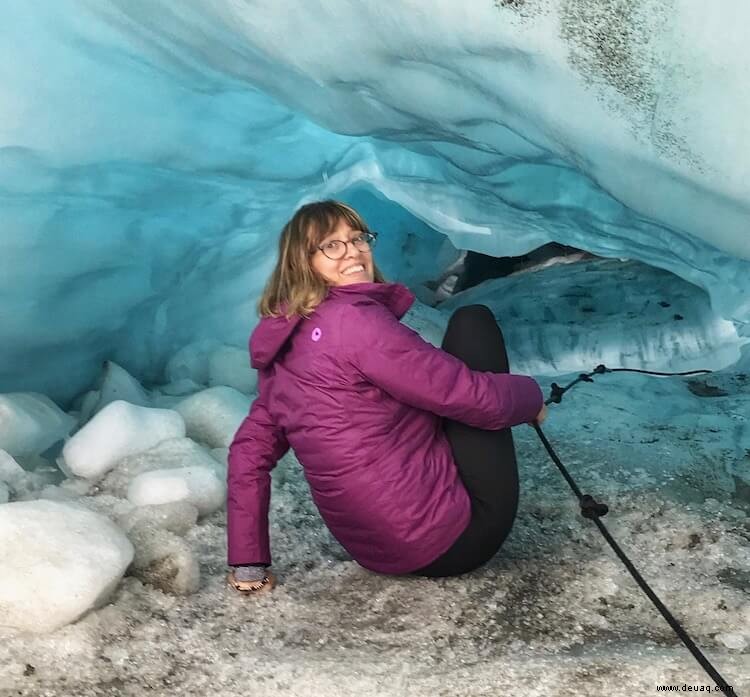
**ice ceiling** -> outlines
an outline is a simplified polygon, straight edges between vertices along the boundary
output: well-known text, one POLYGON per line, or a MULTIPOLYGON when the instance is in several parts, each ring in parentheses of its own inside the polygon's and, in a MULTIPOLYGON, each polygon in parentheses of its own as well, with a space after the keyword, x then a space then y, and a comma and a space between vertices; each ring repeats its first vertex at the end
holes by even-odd
POLYGON ((425 279, 438 275, 432 252, 444 234, 457 246, 496 255, 522 254, 552 239, 602 256, 635 259, 672 272, 708 291, 715 310, 747 334, 750 315, 750 121, 750 58, 745 39, 750 7, 744 0, 713 4, 668 0, 502 0, 469 3, 405 0, 396 3, 197 0, 176 4, 165 0, 59 0, 53 3, 16 3, 4 8, 0 32, 0 327, 0 391, 37 390, 65 401, 87 386, 103 359, 114 359, 146 380, 160 372, 166 356, 189 341, 209 336, 242 346, 255 319, 253 305, 272 267, 279 228, 300 202, 331 196, 362 202, 372 225, 383 233, 380 263, 390 280, 400 280, 404 258, 417 258, 425 279))

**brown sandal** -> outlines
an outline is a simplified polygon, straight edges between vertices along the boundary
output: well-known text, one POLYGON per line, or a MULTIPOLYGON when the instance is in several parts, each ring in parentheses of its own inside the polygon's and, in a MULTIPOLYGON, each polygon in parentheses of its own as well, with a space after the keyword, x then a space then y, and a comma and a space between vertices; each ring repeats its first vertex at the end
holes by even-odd
POLYGON ((270 590, 276 585, 276 577, 269 571, 262 580, 246 581, 237 580, 234 575, 234 570, 228 574, 227 580, 228 584, 235 590, 245 595, 260 594, 270 590))

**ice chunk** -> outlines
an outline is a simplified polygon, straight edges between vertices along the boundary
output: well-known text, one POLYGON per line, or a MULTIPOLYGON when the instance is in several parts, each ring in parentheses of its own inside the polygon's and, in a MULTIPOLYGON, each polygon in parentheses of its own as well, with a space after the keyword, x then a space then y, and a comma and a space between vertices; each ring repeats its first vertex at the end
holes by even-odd
POLYGON ((97 382, 97 390, 87 393, 82 403, 79 421, 84 424, 95 414, 114 401, 121 400, 140 406, 149 406, 150 402, 149 396, 139 382, 123 368, 113 361, 104 361, 103 370, 97 382))
POLYGON ((77 418, 79 425, 85 424, 93 415, 97 410, 97 406, 101 396, 99 390, 91 390, 79 396, 73 401, 73 405, 78 408, 77 418))
POLYGON ((177 501, 167 503, 134 507, 132 510, 118 518, 117 523, 127 532, 137 525, 147 524, 155 527, 164 529, 181 536, 186 534, 188 530, 196 524, 198 516, 198 511, 196 507, 187 501, 177 501))
POLYGON ((62 481, 59 485, 48 485, 41 489, 37 498, 58 501, 66 501, 75 500, 89 493, 92 487, 92 482, 88 480, 79 478, 73 478, 62 481))
POLYGON ((108 404, 117 400, 121 400, 141 406, 148 406, 149 400, 147 393, 139 382, 123 368, 113 361, 105 361, 104 370, 100 378, 100 402, 97 408, 101 409, 108 404))
POLYGON ((10 492, 8 486, 4 482, 0 481, 0 504, 8 503, 10 496, 10 492))
POLYGON ((121 528, 120 521, 123 519, 135 509, 134 505, 125 499, 106 494, 87 495, 79 499, 76 503, 87 508, 92 511, 101 515, 105 516, 121 528))
POLYGON ((726 646, 728 648, 743 651, 748 645, 748 638, 743 634, 739 632, 727 632, 725 633, 720 633, 716 635, 716 639, 726 646))
POLYGON ((181 396, 170 396, 156 391, 152 393, 152 406, 156 408, 168 409, 172 409, 185 398, 181 396))
POLYGON ((202 516, 217 510, 224 504, 226 491, 223 483, 210 468, 198 466, 173 469, 163 469, 146 472, 133 479, 128 488, 128 500, 138 506, 163 504, 171 502, 184 501, 194 506, 202 516))
POLYGON ((81 477, 92 479, 100 477, 113 467, 117 461, 129 455, 145 451, 163 440, 185 436, 185 424, 181 416, 175 411, 142 407, 119 400, 108 405, 66 443, 62 455, 61 467, 66 471, 81 477))
POLYGON ((19 481, 25 477, 25 470, 19 465, 11 455, 4 450, 0 449, 0 482, 12 484, 19 481))
POLYGON ((28 471, 21 467, 18 462, 4 450, 0 450, 0 483, 4 484, 9 493, 10 499, 23 500, 37 498, 40 490, 43 491, 45 487, 52 486, 54 481, 59 481, 59 470, 41 464, 39 458, 31 458, 37 467, 34 471, 28 471))
POLYGON ((11 393, 0 395, 0 447, 14 457, 36 455, 42 453, 69 434, 76 421, 63 411, 44 394, 30 393, 11 393))
POLYGON ((242 420, 247 416, 251 402, 249 397, 230 387, 219 386, 204 390, 187 398, 174 407, 184 417, 188 436, 213 448, 229 446, 242 420))
POLYGON ((209 386, 229 386, 243 393, 248 394, 255 392, 257 388, 257 371, 251 368, 247 349, 241 349, 231 346, 223 345, 212 352, 209 359, 209 386))
POLYGON ((0 548, 3 552, 2 573, 0 577, 0 623, 8 627, 30 632, 49 632, 76 620, 88 611, 106 602, 133 558, 133 547, 124 534, 107 518, 77 506, 48 501, 7 503, 0 506, 0 548))
POLYGON ((222 448, 215 448, 210 451, 211 456, 216 460, 216 462, 222 464, 222 469, 225 473, 228 465, 228 460, 229 448, 224 447, 222 448))
POLYGON ((159 387, 159 391, 164 395, 171 396, 178 396, 178 397, 197 392, 202 390, 203 386, 188 378, 183 378, 159 387))
POLYGON ((135 555, 132 567, 132 574, 166 593, 185 595, 195 592, 200 584, 200 570, 198 562, 188 544, 183 540, 167 530, 155 526, 147 522, 143 521, 132 527, 128 535, 135 548, 135 555))
POLYGON ((114 468, 108 472, 98 484, 99 490, 122 498, 126 497, 128 486, 135 477, 145 472, 160 469, 169 469, 192 466, 198 466, 207 467, 214 470, 223 479, 225 471, 204 448, 188 438, 176 438, 163 441, 146 451, 128 456, 117 462, 114 468))
POLYGON ((208 339, 188 344, 181 349, 168 361, 165 372, 167 382, 175 382, 186 378, 202 385, 207 385, 209 377, 209 357, 211 353, 221 346, 219 341, 208 339))

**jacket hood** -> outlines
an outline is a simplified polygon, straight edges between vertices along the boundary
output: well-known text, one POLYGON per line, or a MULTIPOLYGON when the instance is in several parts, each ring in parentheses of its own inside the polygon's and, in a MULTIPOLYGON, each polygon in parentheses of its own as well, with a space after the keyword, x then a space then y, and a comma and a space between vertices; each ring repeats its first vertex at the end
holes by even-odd
MULTIPOLYGON (((249 342, 251 365, 254 369, 266 368, 271 365, 288 340, 294 333, 304 318, 297 314, 289 319, 282 317, 263 317, 252 333, 249 342)), ((366 282, 330 287, 321 307, 329 299, 352 303, 359 297, 364 296, 374 299, 384 305, 400 320, 414 302, 415 296, 405 285, 398 283, 375 283, 366 282)))

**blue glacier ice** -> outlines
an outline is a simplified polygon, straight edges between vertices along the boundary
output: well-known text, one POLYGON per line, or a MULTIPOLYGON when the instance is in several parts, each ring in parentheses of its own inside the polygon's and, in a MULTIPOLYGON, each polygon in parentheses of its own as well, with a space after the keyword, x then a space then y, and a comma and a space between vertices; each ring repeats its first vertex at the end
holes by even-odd
POLYGON ((258 297, 275 262, 277 234, 297 206, 316 199, 340 198, 353 204, 380 234, 376 260, 388 279, 408 284, 421 300, 404 320, 438 345, 451 310, 474 301, 489 305, 504 331, 514 371, 535 375, 546 390, 598 365, 668 371, 710 369, 715 374, 682 380, 611 374, 574 388, 544 426, 575 474, 612 503, 612 528, 699 642, 746 691, 750 686, 750 551, 747 520, 750 508, 750 58, 746 38, 750 6, 745 0, 489 0, 469 3, 218 0, 42 0, 30 4, 11 0, 0 7, 0 439, 12 432, 19 453, 0 452, 0 500, 68 499, 107 515, 128 532, 135 519, 157 569, 139 567, 124 579, 110 605, 49 637, 7 636, 0 616, 0 693, 66 695, 71 664, 76 694, 97 694, 98 688, 244 694, 249 684, 286 694, 491 694, 519 689, 530 694, 634 694, 663 684, 708 683, 583 520, 529 428, 516 438, 526 493, 508 551, 481 574, 435 582, 374 577, 352 563, 322 525, 291 453, 275 471, 272 534, 280 551, 282 584, 273 599, 251 606, 223 592, 223 514, 195 523, 195 510, 135 513, 123 494, 129 477, 175 463, 224 465, 224 444, 192 434, 128 456, 108 479, 95 485, 57 470, 60 424, 85 423, 115 399, 184 411, 183 399, 204 400, 206 428, 254 391, 244 352, 258 297), (582 260, 559 259, 450 294, 465 249, 496 257, 520 257, 552 241, 587 252, 582 260), (162 593, 157 582, 171 565, 203 583, 189 600, 162 593))
POLYGON ((374 5, 331 2, 272 7, 265 3, 193 2, 177 11, 167 2, 65 0, 8 8, 1 27, 0 184, 3 214, 1 386, 5 389, 37 389, 65 401, 87 386, 101 360, 112 358, 137 374, 155 380, 168 356, 187 342, 209 336, 240 345, 247 333, 252 304, 274 259, 274 235, 299 202, 363 189, 375 193, 391 211, 400 208, 418 220, 389 227, 394 277, 399 278, 398 247, 406 242, 404 228, 429 229, 448 238, 455 247, 497 255, 518 255, 553 239, 605 257, 626 257, 668 270, 708 292, 714 310, 744 333, 750 315, 748 209, 747 53, 742 44, 747 5, 737 1, 709 14, 689 3, 583 1, 486 3, 469 11, 445 2, 425 8, 410 2, 385 12, 374 5))

